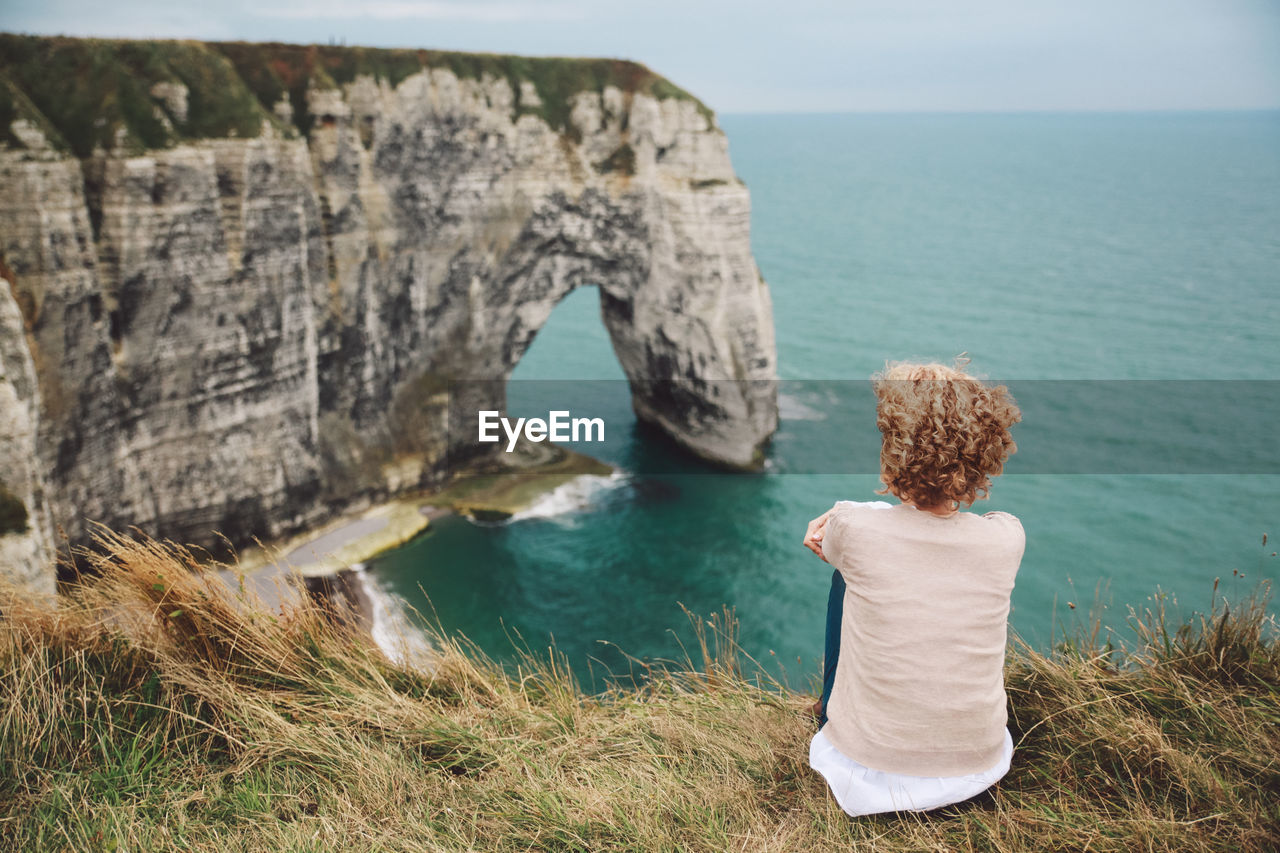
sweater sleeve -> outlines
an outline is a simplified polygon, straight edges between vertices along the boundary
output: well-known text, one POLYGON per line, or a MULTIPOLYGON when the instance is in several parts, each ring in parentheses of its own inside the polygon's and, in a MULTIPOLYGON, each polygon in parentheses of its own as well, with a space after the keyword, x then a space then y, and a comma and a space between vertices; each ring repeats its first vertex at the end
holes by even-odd
POLYGON ((1001 511, 991 511, 984 514, 984 518, 995 520, 1003 524, 1007 531, 1007 539, 1011 549, 1016 552, 1019 562, 1025 551, 1026 538, 1024 529, 1020 519, 1009 513, 1001 511))
POLYGON ((859 503, 845 500, 836 503, 828 520, 822 543, 823 554, 828 563, 848 579, 848 572, 852 567, 850 556, 850 546, 857 527, 855 516, 866 508, 890 508, 890 504, 879 501, 859 503))
POLYGON ((844 576, 845 571, 843 564, 845 560, 844 542, 846 535, 845 524, 848 501, 838 501, 833 508, 826 525, 822 541, 822 550, 824 559, 844 576))

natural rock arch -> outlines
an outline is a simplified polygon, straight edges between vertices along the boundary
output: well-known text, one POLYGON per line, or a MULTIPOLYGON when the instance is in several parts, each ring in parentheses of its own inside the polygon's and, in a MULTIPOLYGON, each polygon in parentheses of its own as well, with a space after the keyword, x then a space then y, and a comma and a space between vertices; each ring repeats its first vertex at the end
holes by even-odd
MULTIPOLYGON (((599 288, 602 319, 619 363, 629 382, 636 416, 654 424, 698 456, 733 467, 757 467, 762 447, 775 426, 774 394, 771 352, 760 352, 757 340, 742 340, 740 329, 759 330, 758 316, 734 316, 733 298, 753 312, 761 309, 717 279, 699 281, 673 271, 676 265, 670 241, 651 233, 662 224, 644 205, 663 203, 638 192, 617 200, 590 188, 573 200, 560 193, 548 197, 532 214, 489 278, 485 292, 485 328, 468 336, 469 347, 444 353, 432 369, 449 377, 497 380, 484 384, 495 408, 502 408, 501 390, 537 333, 563 298, 583 285, 599 288)), ((463 443, 473 432, 458 430, 463 443)))
MULTIPOLYGON (((535 60, 334 48, 166 43, 144 73, 163 74, 165 51, 184 54, 178 70, 205 63, 214 90, 183 99, 184 79, 141 80, 168 135, 106 114, 88 141, 60 131, 59 91, 6 65, 13 87, 30 85, 0 156, 0 268, 9 284, 0 293, 22 312, 5 334, 22 337, 37 380, 19 403, 33 412, 38 532, 49 543, 56 524, 82 544, 91 519, 204 545, 225 532, 237 545, 313 525, 349 505, 438 481, 461 434, 440 420, 450 381, 478 377, 504 381, 562 296, 589 282, 601 287, 602 314, 640 415, 697 455, 734 467, 753 467, 776 424, 775 351, 769 294, 750 254, 750 195, 732 171, 725 138, 707 108, 638 65, 603 61, 535 60), (194 109, 220 99, 255 105, 220 132, 194 109), (296 64, 283 94, 265 84, 283 65, 296 64)), ((40 39, 0 36, 10 57, 40 39)), ((40 50, 85 50, 77 40, 54 40, 40 50)), ((97 62, 126 43, 94 47, 97 62)))

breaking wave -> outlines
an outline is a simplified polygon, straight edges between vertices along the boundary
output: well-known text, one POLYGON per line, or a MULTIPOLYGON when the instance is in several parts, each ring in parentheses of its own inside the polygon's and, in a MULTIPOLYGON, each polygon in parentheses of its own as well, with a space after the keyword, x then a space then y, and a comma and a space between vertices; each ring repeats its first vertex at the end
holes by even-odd
POLYGON ((603 495, 623 485, 627 478, 624 472, 616 470, 608 476, 586 474, 579 476, 559 486, 537 499, 528 507, 512 515, 507 523, 534 518, 551 518, 576 512, 587 508, 598 502, 603 495))
POLYGON ((429 673, 433 670, 433 654, 431 645, 424 634, 410 619, 406 604, 400 597, 384 589, 361 563, 356 576, 368 601, 370 610, 370 628, 374 641, 387 657, 398 664, 429 673))
POLYGON ((823 412, 808 405, 796 396, 785 394, 778 394, 779 417, 784 420, 794 420, 817 421, 825 420, 827 416, 823 412))

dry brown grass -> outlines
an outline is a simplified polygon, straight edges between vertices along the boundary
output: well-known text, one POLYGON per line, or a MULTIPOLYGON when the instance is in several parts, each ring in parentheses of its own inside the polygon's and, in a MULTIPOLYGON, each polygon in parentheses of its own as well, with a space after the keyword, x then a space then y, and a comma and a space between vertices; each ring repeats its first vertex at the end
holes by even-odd
POLYGON ((807 850, 856 846, 870 850, 1280 850, 1280 652, 1262 600, 1169 630, 1160 612, 1138 619, 1141 647, 1123 656, 1085 644, 1047 657, 1025 647, 1011 654, 1007 676, 1016 749, 1012 772, 992 791, 965 804, 930 813, 849 820, 807 766, 809 698, 748 674, 726 618, 713 618, 698 656, 682 672, 658 672, 640 689, 584 696, 560 659, 525 657, 512 672, 462 643, 435 637, 436 661, 430 674, 391 664, 369 640, 299 603, 275 613, 202 571, 182 549, 107 533, 95 562, 102 576, 75 586, 54 606, 8 596, 0 605, 0 848, 18 850, 807 850))

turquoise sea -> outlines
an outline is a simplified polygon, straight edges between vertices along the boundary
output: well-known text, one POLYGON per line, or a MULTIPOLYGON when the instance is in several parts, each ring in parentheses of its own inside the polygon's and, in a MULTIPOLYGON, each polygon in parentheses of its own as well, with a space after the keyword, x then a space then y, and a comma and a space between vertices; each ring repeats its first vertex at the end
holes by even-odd
MULTIPOLYGON (((865 380, 888 359, 972 357, 970 369, 1000 380, 1280 380, 1280 113, 723 116, 735 167, 753 194, 753 248, 774 300, 781 378, 788 380, 865 380)), ((732 606, 744 650, 800 688, 818 673, 829 569, 799 545, 805 522, 839 499, 876 500, 874 475, 874 460, 823 467, 812 465, 812 429, 845 411, 828 382, 783 382, 783 422, 763 475, 721 474, 636 431, 622 382, 592 384, 591 405, 620 439, 592 451, 625 471, 616 478, 578 480, 509 523, 487 526, 447 517, 420 539, 373 562, 365 576, 374 589, 400 597, 498 658, 510 657, 514 642, 542 652, 553 640, 588 687, 633 670, 635 659, 681 658, 691 632, 681 605, 702 617, 732 606)), ((1096 598, 1104 604, 1103 622, 1123 629, 1128 606, 1147 607, 1160 590, 1185 614, 1208 607, 1215 577, 1228 597, 1280 576, 1280 473, 1060 473, 1071 465, 1012 466, 975 510, 1003 509, 1021 517, 1029 540, 1013 598, 1012 626, 1026 641, 1043 648, 1083 621, 1096 598)), ((547 379, 621 379, 592 288, 583 288, 560 304, 517 369, 510 391, 512 411, 539 415, 558 405, 547 379)), ((1066 403, 1035 412, 1054 420, 1065 456, 1090 448, 1102 426, 1066 403)), ((1187 412, 1218 412, 1188 381, 1184 387, 1187 412)), ((1211 417, 1197 422, 1207 442, 1220 431, 1211 417)))

